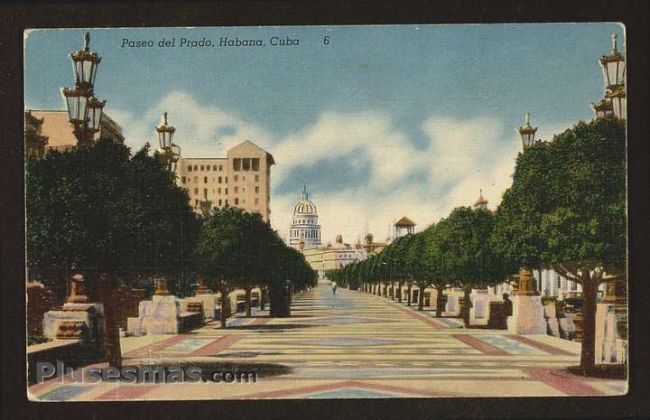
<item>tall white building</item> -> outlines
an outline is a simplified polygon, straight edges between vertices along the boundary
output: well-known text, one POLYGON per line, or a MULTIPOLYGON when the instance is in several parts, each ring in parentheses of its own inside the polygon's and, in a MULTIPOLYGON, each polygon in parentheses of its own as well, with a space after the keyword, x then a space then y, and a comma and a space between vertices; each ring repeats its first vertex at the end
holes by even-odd
POLYGON ((304 248, 311 248, 321 245, 321 229, 318 223, 318 216, 316 207, 309 199, 309 195, 304 185, 300 201, 294 206, 289 244, 298 249, 303 241, 304 243, 304 248))

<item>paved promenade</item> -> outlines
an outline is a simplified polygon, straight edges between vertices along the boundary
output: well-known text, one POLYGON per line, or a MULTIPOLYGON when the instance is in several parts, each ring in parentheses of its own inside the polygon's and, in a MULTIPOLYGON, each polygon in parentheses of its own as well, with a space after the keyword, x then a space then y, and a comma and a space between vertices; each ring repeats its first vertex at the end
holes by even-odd
POLYGON ((228 329, 222 330, 215 321, 189 334, 122 338, 124 365, 201 366, 206 369, 227 370, 238 372, 255 371, 258 375, 255 382, 126 384, 122 383, 67 383, 54 379, 30 387, 32 398, 43 400, 126 400, 297 398, 491 397, 544 396, 590 396, 619 395, 625 393, 626 382, 618 380, 588 379, 568 374, 562 368, 578 365, 580 344, 548 336, 515 336, 499 330, 464 329, 458 319, 438 319, 384 298, 339 288, 334 297, 327 282, 321 282, 317 288, 294 297, 291 319, 271 319, 266 312, 257 312, 253 318, 232 318, 228 329))

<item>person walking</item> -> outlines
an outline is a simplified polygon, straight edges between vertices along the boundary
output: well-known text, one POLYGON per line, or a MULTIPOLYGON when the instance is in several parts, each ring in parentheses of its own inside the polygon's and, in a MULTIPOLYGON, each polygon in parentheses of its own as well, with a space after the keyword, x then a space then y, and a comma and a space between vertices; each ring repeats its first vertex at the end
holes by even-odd
POLYGON ((331 288, 332 286, 332 292, 334 296, 336 293, 337 286, 336 282, 332 282, 331 288))

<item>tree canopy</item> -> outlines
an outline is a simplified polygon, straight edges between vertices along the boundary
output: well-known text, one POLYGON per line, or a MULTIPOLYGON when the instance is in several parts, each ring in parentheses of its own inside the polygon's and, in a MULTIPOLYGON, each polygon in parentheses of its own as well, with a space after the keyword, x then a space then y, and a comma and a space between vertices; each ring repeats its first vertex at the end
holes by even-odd
POLYGON ((117 272, 127 279, 131 276, 176 273, 190 268, 192 250, 201 224, 189 206, 187 192, 175 184, 174 177, 156 155, 150 156, 148 145, 132 156, 129 148, 124 145, 101 139, 84 148, 75 148, 65 151, 49 151, 41 160, 29 160, 26 167, 27 239, 28 266, 33 273, 58 273, 67 275, 74 270, 117 272))

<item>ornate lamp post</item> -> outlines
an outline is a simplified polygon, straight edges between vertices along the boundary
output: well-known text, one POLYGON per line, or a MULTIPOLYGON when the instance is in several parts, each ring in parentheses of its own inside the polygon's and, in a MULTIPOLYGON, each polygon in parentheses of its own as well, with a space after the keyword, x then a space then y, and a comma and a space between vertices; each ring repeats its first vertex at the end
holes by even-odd
POLYGON ((535 135, 538 128, 531 126, 529 121, 530 113, 525 113, 525 124, 521 127, 518 130, 522 140, 522 145, 524 150, 533 145, 535 141, 535 135))
POLYGON ((98 66, 102 58, 89 49, 90 36, 87 31, 84 36, 84 44, 83 49, 70 54, 75 75, 75 88, 62 87, 62 94, 66 101, 69 120, 74 126, 74 133, 81 148, 90 144, 93 140, 95 133, 99 131, 103 111, 106 101, 101 101, 94 97, 94 83, 98 66))
POLYGON ((602 56, 599 61, 602 67, 605 86, 605 98, 597 104, 593 105, 595 111, 598 118, 613 114, 618 119, 625 120, 627 112, 626 105, 626 91, 625 87, 626 81, 626 63, 624 55, 619 52, 617 48, 617 35, 612 33, 612 51, 610 55, 602 56), (604 103, 608 102, 609 112, 603 112, 604 103))
POLYGON ((173 138, 175 131, 175 127, 168 125, 167 112, 165 112, 163 116, 163 123, 155 128, 158 134, 159 145, 162 157, 167 164, 170 171, 175 172, 177 163, 180 157, 181 149, 180 147, 173 143, 173 138))
MULTIPOLYGON (((516 293, 519 295, 529 296, 533 296, 537 295, 534 285, 534 280, 532 272, 529 268, 524 267, 520 270, 516 293)), ((535 143, 535 136, 538 128, 530 126, 530 113, 525 113, 525 124, 521 127, 518 130, 522 140, 522 146, 524 151, 535 143)))

